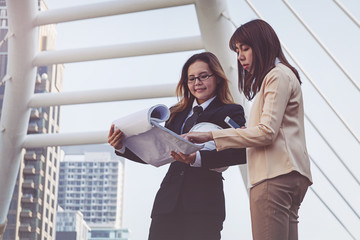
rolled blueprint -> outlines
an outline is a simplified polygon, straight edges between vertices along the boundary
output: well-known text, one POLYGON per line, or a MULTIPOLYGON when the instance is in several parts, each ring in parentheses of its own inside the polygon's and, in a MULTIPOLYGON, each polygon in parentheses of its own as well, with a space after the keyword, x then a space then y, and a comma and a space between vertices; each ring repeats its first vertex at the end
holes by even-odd
POLYGON ((170 111, 167 106, 160 104, 134 113, 114 121, 115 128, 117 128, 124 132, 125 136, 124 142, 124 146, 130 150, 147 163, 157 167, 175 161, 170 155, 171 151, 180 152, 187 154, 195 152, 201 149, 205 145, 193 144, 179 135, 160 125, 169 119, 170 115, 170 111))

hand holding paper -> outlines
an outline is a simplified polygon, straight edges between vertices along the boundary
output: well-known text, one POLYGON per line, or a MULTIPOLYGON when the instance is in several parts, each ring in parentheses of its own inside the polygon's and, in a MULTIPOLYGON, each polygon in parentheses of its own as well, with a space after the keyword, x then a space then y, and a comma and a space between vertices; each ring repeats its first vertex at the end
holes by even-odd
POLYGON ((122 149, 123 147, 123 143, 125 136, 123 132, 119 129, 116 129, 115 131, 115 126, 116 125, 112 124, 109 132, 108 139, 108 143, 112 146, 117 150, 122 149))
POLYGON ((157 167, 175 161, 170 155, 171 151, 180 152, 187 154, 193 153, 201 149, 204 145, 197 145, 190 142, 168 129, 160 125, 160 123, 167 121, 170 115, 169 109, 164 105, 156 105, 149 108, 145 109, 114 121, 115 129, 120 129, 126 135, 123 142, 124 146, 130 150, 147 163, 157 167))
POLYGON ((194 164, 196 157, 196 153, 186 154, 184 154, 180 152, 177 153, 173 151, 171 152, 171 156, 174 160, 182 162, 188 164, 194 164))

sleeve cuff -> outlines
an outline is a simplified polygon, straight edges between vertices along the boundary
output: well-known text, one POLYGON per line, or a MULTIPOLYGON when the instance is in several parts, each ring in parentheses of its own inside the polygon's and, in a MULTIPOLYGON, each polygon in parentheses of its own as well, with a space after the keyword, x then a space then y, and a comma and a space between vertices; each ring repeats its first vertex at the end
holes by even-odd
POLYGON ((123 145, 121 149, 115 149, 115 151, 119 153, 124 154, 126 149, 125 145, 123 145))
POLYGON ((199 151, 197 151, 196 154, 196 158, 194 163, 189 165, 192 167, 201 167, 201 156, 199 151))

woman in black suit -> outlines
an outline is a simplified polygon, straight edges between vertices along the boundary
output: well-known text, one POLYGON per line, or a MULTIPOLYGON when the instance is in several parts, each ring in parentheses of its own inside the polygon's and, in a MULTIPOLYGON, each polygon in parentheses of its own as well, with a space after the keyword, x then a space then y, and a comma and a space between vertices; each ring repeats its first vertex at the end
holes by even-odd
MULTIPOLYGON (((220 233, 223 227, 223 222, 225 218, 225 204, 221 168, 228 166, 246 163, 246 156, 245 149, 230 149, 219 152, 215 150, 201 150, 195 153, 187 155, 180 153, 169 152, 176 161, 171 164, 158 192, 155 199, 151 216, 152 220, 150 228, 149 240, 217 240, 221 237, 220 233)), ((202 52, 189 58, 183 67, 181 77, 176 89, 176 93, 180 100, 176 105, 170 108, 171 114, 170 118, 164 126, 178 134, 186 133, 190 127, 186 126, 191 120, 196 123, 209 122, 224 128, 230 127, 223 121, 228 115, 240 126, 244 126, 245 122, 243 107, 234 103, 228 87, 228 80, 216 56, 209 52, 202 52)), ((112 124, 107 141, 116 149, 116 154, 140 163, 146 163, 128 149, 124 149, 122 142, 125 136, 119 129, 115 130, 112 124)))

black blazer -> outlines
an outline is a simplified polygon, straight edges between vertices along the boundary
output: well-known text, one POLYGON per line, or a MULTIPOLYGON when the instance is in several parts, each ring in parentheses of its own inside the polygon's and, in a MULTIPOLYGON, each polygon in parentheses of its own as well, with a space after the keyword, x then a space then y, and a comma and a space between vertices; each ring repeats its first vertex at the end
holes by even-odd
MULTIPOLYGON (((191 167, 190 165, 176 161, 171 163, 168 171, 162 182, 155 199, 151 216, 166 214, 173 211, 178 201, 182 201, 182 204, 185 211, 194 213, 199 212, 219 215, 220 218, 225 219, 225 205, 222 174, 209 169, 227 166, 242 164, 246 163, 246 153, 245 149, 228 149, 218 152, 216 150, 208 151, 200 151, 202 163, 202 167, 191 167)), ((241 126, 245 125, 244 111, 241 105, 233 104, 223 104, 216 97, 199 117, 197 122, 208 122, 216 124, 223 128, 230 128, 223 120, 228 116, 241 126)), ((187 110, 177 114, 171 122, 164 126, 178 134, 180 134, 183 123, 191 110, 191 105, 187 110)), ((145 163, 127 148, 124 154, 116 152, 116 154, 137 162, 145 163)))

